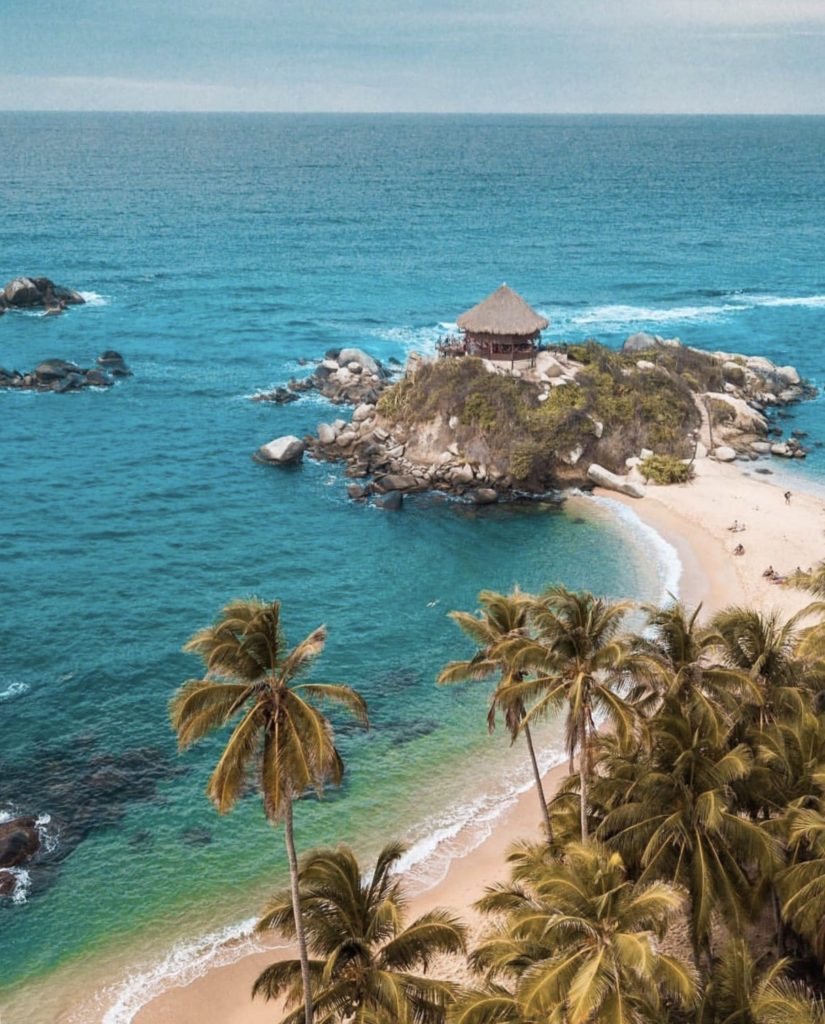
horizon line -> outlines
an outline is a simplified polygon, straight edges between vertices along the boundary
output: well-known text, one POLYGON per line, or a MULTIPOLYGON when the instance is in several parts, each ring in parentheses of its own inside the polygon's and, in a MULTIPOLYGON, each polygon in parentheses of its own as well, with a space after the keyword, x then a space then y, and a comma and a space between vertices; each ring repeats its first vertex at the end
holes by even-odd
POLYGON ((498 111, 372 110, 275 110, 271 109, 249 110, 144 108, 28 108, 0 107, 0 114, 140 114, 257 116, 262 115, 295 116, 318 115, 322 116, 405 117, 640 117, 721 117, 728 118, 741 117, 812 118, 825 117, 825 110, 814 112, 740 111, 559 111, 498 111))

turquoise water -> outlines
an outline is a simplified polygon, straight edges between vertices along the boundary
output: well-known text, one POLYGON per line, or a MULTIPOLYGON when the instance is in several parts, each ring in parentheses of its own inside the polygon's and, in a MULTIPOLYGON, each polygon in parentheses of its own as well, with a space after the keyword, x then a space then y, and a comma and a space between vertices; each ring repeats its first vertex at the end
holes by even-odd
MULTIPOLYGON (((13 904, 0 906, 0 1004, 12 1015, 35 984, 44 1021, 72 1008, 71 985, 90 975, 109 987, 91 1019, 130 1020, 132 1009, 121 998, 128 973, 151 974, 176 939, 187 942, 250 917, 283 867, 280 837, 266 827, 254 799, 220 820, 201 794, 218 741, 177 758, 166 718, 166 700, 198 666, 178 648, 233 595, 280 597, 292 642, 325 620, 331 635, 317 675, 357 685, 369 700, 374 727, 368 735, 339 722, 348 775, 344 790, 321 805, 302 804, 297 828, 302 846, 345 838, 367 854, 389 835, 408 835, 422 882, 441 870, 455 822, 484 823, 525 779, 523 760, 483 729, 484 692, 434 689, 437 668, 468 650, 444 613, 474 606, 478 589, 563 582, 615 595, 658 598, 665 583, 646 536, 598 507, 514 506, 480 510, 420 498, 396 516, 348 503, 338 468, 310 463, 283 474, 253 464, 249 453, 278 434, 306 432, 337 413, 316 397, 275 409, 246 398, 301 371, 297 361, 346 342, 386 359, 431 346, 444 325, 505 279, 551 318, 550 338, 620 340, 642 328, 706 347, 765 354, 823 379, 825 119, 442 118, 0 114, 0 278, 43 273, 89 294, 90 304, 53 319, 12 313, 0 319, 0 364, 27 368, 53 355, 88 364, 104 348, 120 349, 136 374, 109 391, 64 396, 0 394, 3 651, 0 661, 0 809, 51 816, 45 830, 54 847, 13 904)), ((821 433, 821 403, 798 410, 793 425, 821 433)), ((818 480, 825 468, 817 448, 799 472, 818 480)), ((554 754, 553 728, 543 738, 546 759, 554 754)))

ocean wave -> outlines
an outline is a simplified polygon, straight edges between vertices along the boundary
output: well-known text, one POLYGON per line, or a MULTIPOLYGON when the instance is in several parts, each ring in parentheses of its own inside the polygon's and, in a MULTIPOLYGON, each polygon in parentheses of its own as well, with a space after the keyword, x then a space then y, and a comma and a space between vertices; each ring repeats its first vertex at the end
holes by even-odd
POLYGON ((717 294, 726 301, 716 304, 688 304, 669 307, 640 306, 625 304, 608 304, 586 308, 577 313, 571 313, 567 307, 551 307, 542 311, 550 320, 560 326, 580 327, 593 326, 631 328, 646 325, 669 324, 695 321, 714 322, 757 308, 792 307, 807 309, 825 308, 825 295, 793 296, 740 292, 715 293, 700 289, 698 295, 702 297, 717 294))
MULTIPOLYGON (((256 919, 252 918, 195 939, 179 943, 160 961, 129 974, 126 980, 102 990, 93 997, 94 1007, 87 1005, 77 1009, 69 1020, 70 1024, 87 1024, 91 1012, 100 1015, 101 1024, 131 1024, 141 1008, 168 989, 187 985, 215 968, 232 964, 248 955, 268 949, 283 949, 287 946, 267 947, 255 939, 253 929, 256 919)), ((411 881, 414 892, 422 892, 435 886, 445 877, 452 861, 473 851, 491 835, 497 822, 534 783, 529 763, 525 761, 520 767, 508 773, 511 782, 507 785, 450 808, 438 816, 423 823, 406 836, 411 844, 397 867, 411 881)), ((540 760, 540 766, 543 774, 566 759, 561 749, 549 746, 540 760)))
POLYGON ((8 700, 22 695, 29 691, 30 687, 28 683, 16 681, 9 684, 4 690, 0 690, 0 701, 8 700))
MULTIPOLYGON (((215 931, 194 940, 178 943, 161 961, 130 974, 125 981, 102 991, 94 999, 101 1024, 130 1024, 143 1006, 168 988, 185 986, 214 968, 231 964, 245 956, 266 948, 254 939, 253 929, 256 919, 251 919, 215 931)), ((92 1007, 86 1006, 78 1009, 69 1020, 79 1024, 87 1024, 92 1007)))
POLYGON ((22 905, 26 903, 29 894, 31 883, 31 878, 29 872, 25 868, 19 867, 9 867, 2 869, 8 872, 14 879, 14 887, 9 897, 8 897, 13 905, 22 905))
MULTIPOLYGON (((511 783, 501 789, 480 794, 467 802, 449 808, 435 818, 428 820, 408 834, 409 848, 397 866, 411 881, 415 890, 424 891, 433 887, 444 879, 453 860, 467 855, 480 846, 492 834, 497 823, 534 784, 531 766, 525 760, 520 769, 510 769, 511 783)), ((565 760, 566 756, 561 749, 548 746, 539 761, 542 775, 565 760)))
POLYGON ((447 334, 455 334, 458 330, 457 324, 452 322, 439 322, 433 325, 413 327, 409 326, 388 327, 384 326, 373 328, 366 332, 371 336, 386 342, 390 342, 398 346, 408 355, 412 350, 425 355, 435 355, 437 342, 447 334))

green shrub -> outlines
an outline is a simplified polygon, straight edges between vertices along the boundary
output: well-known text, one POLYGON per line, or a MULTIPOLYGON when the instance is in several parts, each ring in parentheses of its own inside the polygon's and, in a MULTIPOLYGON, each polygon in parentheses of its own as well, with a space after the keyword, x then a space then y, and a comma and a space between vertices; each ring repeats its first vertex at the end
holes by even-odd
POLYGON ((643 460, 638 467, 644 478, 658 484, 686 483, 694 478, 694 469, 692 465, 670 455, 655 454, 643 460))
POLYGON ((461 423, 468 426, 476 426, 485 431, 491 431, 495 429, 498 420, 496 410, 487 397, 481 394, 472 394, 466 401, 459 417, 461 423))
POLYGON ((733 407, 728 403, 721 399, 707 398, 706 403, 711 420, 713 425, 721 424, 734 421, 736 413, 733 407))

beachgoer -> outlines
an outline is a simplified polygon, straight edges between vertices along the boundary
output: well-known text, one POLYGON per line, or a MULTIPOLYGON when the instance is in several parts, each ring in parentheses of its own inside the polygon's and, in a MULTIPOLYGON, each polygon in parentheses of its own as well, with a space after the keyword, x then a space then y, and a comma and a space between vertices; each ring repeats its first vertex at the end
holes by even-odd
POLYGON ((744 555, 745 551, 744 547, 741 543, 736 546, 733 552, 734 556, 739 556, 744 555))
POLYGON ((776 575, 775 571, 771 565, 762 573, 763 577, 772 578, 776 575))
POLYGON ((791 502, 791 493, 788 489, 788 491, 784 492, 785 503, 789 505, 791 502))

